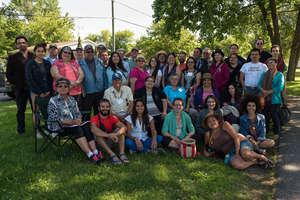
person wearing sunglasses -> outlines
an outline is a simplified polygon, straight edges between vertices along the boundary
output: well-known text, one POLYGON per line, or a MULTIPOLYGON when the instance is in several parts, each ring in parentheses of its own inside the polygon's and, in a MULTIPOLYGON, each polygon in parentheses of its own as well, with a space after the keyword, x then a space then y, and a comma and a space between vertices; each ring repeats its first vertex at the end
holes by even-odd
POLYGON ((84 77, 84 73, 77 62, 75 60, 72 49, 68 46, 64 46, 61 50, 59 54, 59 60, 55 61, 52 65, 51 70, 51 74, 54 80, 53 81, 53 87, 55 91, 56 85, 56 80, 63 78, 68 79, 70 82, 70 96, 72 96, 76 99, 79 104, 82 91, 82 87, 81 82, 83 81, 84 77))
POLYGON ((47 108, 48 116, 48 128, 52 131, 60 130, 63 126, 64 132, 58 134, 66 135, 70 135, 74 136, 76 142, 80 148, 87 156, 89 162, 96 164, 100 164, 103 158, 102 152, 97 149, 93 134, 90 130, 90 125, 86 121, 82 122, 82 117, 77 104, 76 99, 68 95, 70 90, 71 82, 67 79, 63 78, 59 78, 56 82, 56 89, 57 95, 51 98, 48 104, 48 110, 47 108))
MULTIPOLYGON (((269 53, 270 52, 264 51, 264 40, 260 38, 261 39, 257 39, 255 44, 255 48, 259 49, 260 55, 259 62, 265 63, 264 62, 269 58, 273 56, 269 53)), ((250 62, 251 60, 251 53, 250 53, 247 58, 247 62, 250 62)))
MULTIPOLYGON (((78 62, 81 68, 84 73, 84 79, 82 83, 83 88, 82 99, 82 104, 81 109, 85 111, 91 111, 92 107, 94 111, 94 115, 98 113, 98 101, 103 97, 104 93, 104 91, 107 87, 107 77, 105 72, 105 68, 103 64, 95 55, 93 46, 88 44, 84 48, 84 59, 79 60, 78 62)), ((90 118, 90 114, 84 115, 84 119, 89 120, 90 118)))

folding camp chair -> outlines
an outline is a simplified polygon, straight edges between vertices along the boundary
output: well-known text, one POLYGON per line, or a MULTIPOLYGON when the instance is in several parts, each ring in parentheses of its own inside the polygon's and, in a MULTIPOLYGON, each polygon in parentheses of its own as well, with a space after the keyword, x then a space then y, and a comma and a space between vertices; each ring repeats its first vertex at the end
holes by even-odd
POLYGON ((57 158, 61 157, 62 151, 62 147, 64 147, 67 143, 71 142, 71 146, 70 147, 65 153, 65 155, 70 151, 74 143, 77 147, 78 146, 73 136, 69 135, 64 135, 64 129, 59 121, 53 121, 59 125, 60 129, 55 131, 50 130, 47 125, 48 121, 48 112, 47 114, 48 103, 51 97, 42 98, 37 96, 35 99, 35 113, 34 111, 35 117, 35 121, 34 125, 35 127, 35 131, 39 131, 40 133, 43 137, 43 141, 41 145, 39 147, 37 138, 35 135, 35 152, 37 153, 41 153, 47 149, 48 148, 49 148, 53 151, 57 158))

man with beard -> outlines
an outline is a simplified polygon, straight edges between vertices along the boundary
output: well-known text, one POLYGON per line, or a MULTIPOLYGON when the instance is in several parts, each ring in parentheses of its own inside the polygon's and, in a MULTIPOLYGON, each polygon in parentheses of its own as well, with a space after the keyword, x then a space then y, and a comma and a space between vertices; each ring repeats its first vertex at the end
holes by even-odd
POLYGON ((56 45, 57 44, 51 44, 49 47, 48 52, 49 50, 49 56, 44 58, 46 59, 45 60, 49 61, 52 65, 54 61, 58 60, 58 49, 56 45))
POLYGON ((178 56, 179 64, 179 66, 182 72, 183 71, 186 69, 186 62, 185 64, 186 58, 186 53, 183 51, 181 51, 178 56))
POLYGON ((99 113, 90 119, 91 125, 91 132, 96 136, 96 140, 99 145, 109 154, 111 161, 113 165, 125 163, 128 163, 129 161, 125 153, 124 154, 125 146, 125 136, 126 128, 124 124, 119 121, 116 117, 110 115, 111 106, 109 100, 105 99, 101 99, 99 103, 99 108, 98 106, 99 113), (117 155, 112 151, 111 146, 113 143, 117 143, 119 147, 119 154, 117 155), (115 130, 112 128, 117 128, 115 130))
POLYGON ((108 100, 109 100, 112 108, 112 115, 116 116, 120 121, 125 122, 125 118, 129 115, 131 114, 133 107, 133 95, 131 90, 128 86, 122 85, 122 75, 117 72, 112 75, 112 86, 106 90, 105 89, 104 98, 108 100))
POLYGON ((8 81, 15 86, 16 101, 17 109, 17 131, 20 135, 25 133, 25 114, 27 102, 28 98, 29 100, 31 105, 30 96, 30 92, 27 86, 25 75, 25 68, 27 61, 33 58, 33 54, 27 50, 28 45, 27 44, 28 39, 24 36, 18 36, 15 40, 16 47, 20 50, 18 52, 8 57, 6 76, 8 81))
POLYGON ((207 73, 209 73, 209 68, 207 60, 206 60, 202 58, 201 59, 202 53, 202 49, 198 47, 196 47, 193 52, 193 57, 195 58, 196 62, 196 70, 200 71, 202 74, 207 73))

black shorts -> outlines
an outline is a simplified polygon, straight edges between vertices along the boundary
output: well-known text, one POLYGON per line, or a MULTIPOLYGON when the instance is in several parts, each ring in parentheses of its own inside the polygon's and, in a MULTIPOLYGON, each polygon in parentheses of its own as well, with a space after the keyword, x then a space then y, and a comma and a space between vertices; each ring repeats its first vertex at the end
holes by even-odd
POLYGON ((88 123, 82 126, 70 127, 65 127, 62 135, 64 136, 68 135, 68 136, 72 135, 76 139, 83 137, 86 137, 88 142, 94 140, 94 137, 90 130, 90 124, 88 123))

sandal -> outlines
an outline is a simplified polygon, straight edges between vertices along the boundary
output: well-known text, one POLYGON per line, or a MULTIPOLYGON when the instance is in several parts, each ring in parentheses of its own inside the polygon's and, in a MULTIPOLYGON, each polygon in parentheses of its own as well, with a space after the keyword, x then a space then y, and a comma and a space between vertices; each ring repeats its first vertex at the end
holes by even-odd
POLYGON ((270 160, 269 159, 266 161, 261 159, 257 159, 257 164, 261 167, 265 169, 270 168, 270 169, 274 168, 274 163, 270 160))
POLYGON ((127 158, 125 153, 122 153, 118 155, 122 163, 129 163, 130 162, 128 158, 127 158), (122 159, 122 157, 123 157, 123 158, 122 159), (125 157, 125 158, 124 159, 124 157, 125 157))
POLYGON ((112 165, 118 165, 122 164, 122 162, 116 155, 112 155, 110 158, 112 165), (116 158, 117 158, 117 160, 113 159, 116 158))

